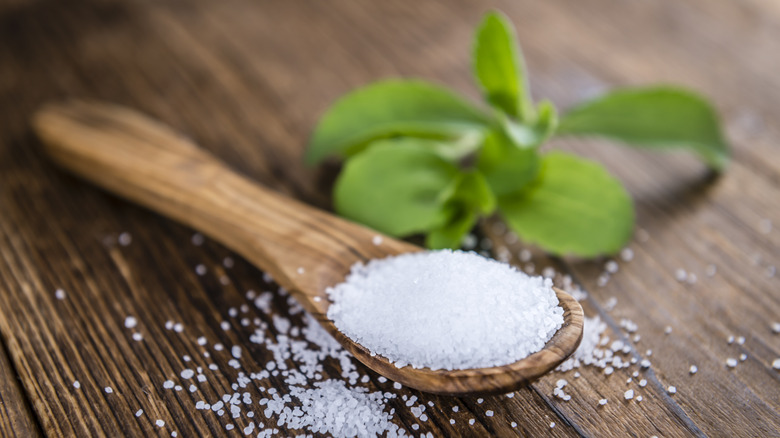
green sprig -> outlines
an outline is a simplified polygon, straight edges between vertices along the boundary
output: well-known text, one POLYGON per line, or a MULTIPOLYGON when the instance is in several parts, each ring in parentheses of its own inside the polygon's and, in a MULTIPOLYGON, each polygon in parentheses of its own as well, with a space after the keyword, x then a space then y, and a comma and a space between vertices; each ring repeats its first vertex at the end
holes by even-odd
POLYGON ((573 254, 585 257, 617 252, 630 238, 634 224, 634 211, 631 199, 621 183, 598 164, 563 152, 539 153, 539 146, 552 136, 574 135, 599 136, 646 148, 681 148, 691 150, 715 171, 723 171, 729 159, 729 147, 723 137, 716 112, 705 99, 689 90, 668 86, 616 90, 571 109, 560 117, 552 103, 543 100, 535 106, 530 94, 523 58, 510 21, 500 12, 488 12, 477 29, 472 53, 474 76, 490 109, 479 108, 445 87, 417 80, 388 80, 367 85, 344 96, 324 114, 316 127, 305 158, 310 165, 332 156, 347 160, 334 188, 335 209, 341 215, 397 237, 423 233, 430 248, 457 247, 479 219, 497 212, 519 237, 554 254, 573 254))

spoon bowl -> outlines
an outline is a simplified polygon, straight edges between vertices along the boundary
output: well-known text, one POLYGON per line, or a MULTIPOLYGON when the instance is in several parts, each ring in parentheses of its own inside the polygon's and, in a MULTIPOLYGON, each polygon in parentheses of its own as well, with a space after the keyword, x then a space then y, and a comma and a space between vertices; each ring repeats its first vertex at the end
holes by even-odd
POLYGON ((542 350, 514 363, 496 367, 448 371, 396 366, 383 357, 375 355, 340 332, 326 316, 330 303, 325 289, 343 281, 353 264, 422 249, 411 244, 384 236, 378 245, 373 242, 377 232, 312 207, 261 186, 234 172, 215 158, 166 126, 134 111, 115 105, 74 101, 45 106, 34 116, 33 127, 53 161, 69 171, 107 190, 196 229, 230 248, 273 277, 278 284, 287 289, 320 324, 357 359, 376 372, 404 385, 426 392, 451 395, 468 395, 509 392, 530 382, 554 368, 575 351, 582 337, 584 312, 575 299, 559 289, 554 289, 564 312, 564 323, 542 350))

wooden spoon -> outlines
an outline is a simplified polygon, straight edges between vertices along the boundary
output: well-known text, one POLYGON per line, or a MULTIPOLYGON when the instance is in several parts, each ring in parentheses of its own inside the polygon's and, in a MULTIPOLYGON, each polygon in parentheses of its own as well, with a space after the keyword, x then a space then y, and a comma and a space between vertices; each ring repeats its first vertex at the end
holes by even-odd
POLYGON ((326 288, 342 282, 354 263, 422 249, 407 243, 384 236, 379 246, 371 242, 377 232, 306 205, 265 188, 234 172, 212 156, 169 128, 134 111, 113 105, 79 102, 70 102, 43 107, 34 117, 33 125, 51 158, 62 167, 104 188, 200 231, 235 251, 270 275, 293 295, 343 347, 372 370, 404 385, 431 393, 458 395, 509 392, 537 378, 555 367, 575 351, 582 337, 584 312, 575 299, 559 289, 555 290, 564 310, 564 324, 542 350, 524 359, 505 366, 451 371, 397 367, 381 356, 372 356, 368 350, 342 334, 326 316, 329 305, 326 288))

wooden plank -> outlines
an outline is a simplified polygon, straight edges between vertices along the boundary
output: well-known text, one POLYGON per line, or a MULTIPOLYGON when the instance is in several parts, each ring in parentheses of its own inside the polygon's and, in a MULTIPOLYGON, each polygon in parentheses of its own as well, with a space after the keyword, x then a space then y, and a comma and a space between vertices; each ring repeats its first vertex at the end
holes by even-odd
MULTIPOLYGON (((468 49, 472 30, 486 6, 477 2, 313 3, 304 8, 289 2, 262 3, 234 0, 226 2, 86 3, 21 2, 0 12, 0 97, 0 239, 0 332, 44 431, 53 434, 152 434, 158 417, 183 435, 213 435, 224 431, 224 419, 191 414, 199 393, 165 391, 160 386, 186 366, 182 356, 202 357, 203 352, 191 337, 201 333, 216 343, 248 345, 250 333, 237 323, 227 333, 219 326, 230 308, 242 305, 246 289, 269 289, 258 271, 217 245, 192 246, 191 231, 100 193, 60 173, 44 162, 26 128, 29 114, 45 100, 65 96, 94 97, 136 107, 173 125, 244 173, 276 189, 327 208, 333 168, 309 170, 299 162, 306 139, 320 112, 346 90, 379 77, 399 74, 431 78, 477 97, 469 75, 468 49), (145 341, 135 343, 121 323, 126 315, 138 316, 145 341), (163 329, 169 318, 184 322, 184 335, 163 329), (126 247, 115 244, 120 232, 130 232, 134 242, 126 247), (200 278, 192 269, 203 262, 210 274, 200 278), (235 268, 220 267, 225 255, 236 258, 235 268), (68 291, 65 301, 52 296, 58 286, 68 291), (139 420, 133 415, 140 406, 147 412, 139 420)), ((767 55, 780 39, 778 8, 771 2, 581 2, 563 0, 547 2, 499 2, 518 27, 536 97, 548 96, 564 106, 614 85, 667 81, 690 85, 716 99, 736 146, 735 163, 723 179, 708 183, 700 165, 685 155, 653 155, 595 142, 567 141, 556 145, 602 161, 625 182, 637 200, 639 223, 651 239, 631 244, 636 255, 603 288, 595 284, 604 262, 550 261, 560 271, 572 274, 590 293, 585 310, 608 321, 610 338, 621 337, 620 319, 636 321, 643 339, 633 348, 637 356, 653 350, 642 403, 620 401, 632 368, 605 377, 599 369, 583 368, 576 380, 571 373, 551 375, 511 398, 449 399, 401 391, 435 403, 428 423, 419 423, 401 400, 393 403, 402 426, 439 435, 510 435, 674 436, 695 434, 772 436, 779 428, 778 374, 768 366, 780 354, 779 337, 768 329, 778 313, 777 277, 767 278, 768 267, 778 265, 780 211, 773 200, 780 182, 780 160, 773 152, 780 138, 777 127, 769 123, 780 115, 777 58, 767 55), (552 388, 560 377, 568 379, 569 402, 552 397, 552 388), (696 285, 682 285, 673 278, 678 267, 698 274, 696 285), (749 356, 733 370, 725 368, 726 357, 749 356), (726 344, 725 337, 745 335, 745 345, 726 344), (762 218, 777 225, 768 235, 760 232, 762 218), (709 264, 716 264, 719 272, 711 279, 704 274, 709 264), (603 309, 610 297, 619 299, 614 311, 603 309), (687 372, 691 363, 700 367, 696 376, 687 372), (679 388, 675 396, 665 393, 670 384, 679 388), (610 399, 604 408, 595 407, 601 397, 610 399)), ((213 398, 230 390, 227 378, 211 378, 198 392, 213 398)), ((249 370, 264 366, 270 353, 255 347, 243 365, 249 370)), ((280 298, 273 311, 283 315, 288 309, 280 298)), ((325 375, 339 377, 336 367, 328 364, 325 375)), ((549 263, 540 256, 533 258, 538 269, 549 263)), ((219 357, 219 367, 230 370, 226 357, 219 357)), ((370 388, 386 388, 373 378, 370 388)), ((252 308, 251 317, 268 317, 252 308)))
POLYGON ((41 434, 28 401, 20 385, 19 380, 13 367, 6 356, 5 347, 0 353, 0 435, 7 437, 27 437, 40 436, 41 434))

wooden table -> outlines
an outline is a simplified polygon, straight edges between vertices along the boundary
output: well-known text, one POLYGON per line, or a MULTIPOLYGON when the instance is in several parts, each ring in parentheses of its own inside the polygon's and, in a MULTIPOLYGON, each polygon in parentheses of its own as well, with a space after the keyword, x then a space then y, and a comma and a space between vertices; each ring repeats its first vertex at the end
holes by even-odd
MULTIPOLYGON (((190 339, 165 327, 166 321, 183 323, 184 334, 204 333, 213 342, 248 346, 242 362, 244 369, 263 368, 271 353, 248 342, 250 332, 228 316, 228 309, 246 302, 246 289, 269 289, 260 272, 216 243, 191 244, 193 231, 112 196, 59 171, 47 162, 29 128, 29 116, 43 102, 68 97, 96 98, 135 107, 175 127, 243 173, 286 194, 327 209, 334 168, 305 169, 300 158, 317 116, 340 94, 377 78, 402 75, 433 79, 477 98, 468 68, 471 32, 485 9, 494 5, 507 13, 517 27, 531 73, 533 92, 564 107, 613 86, 669 82, 687 85, 711 97, 722 112, 735 159, 726 174, 714 180, 697 160, 683 153, 652 154, 595 141, 557 141, 552 144, 604 162, 626 184, 636 201, 639 230, 630 246, 635 254, 604 287, 596 284, 605 262, 534 257, 535 270, 550 266, 573 277, 590 294, 582 303, 588 316, 600 315, 610 338, 631 341, 631 356, 653 363, 641 373, 648 386, 625 383, 637 366, 607 374, 594 366, 548 376, 512 397, 462 398, 434 397, 406 389, 397 392, 435 402, 425 423, 414 418, 401 399, 391 403, 399 425, 440 436, 524 435, 529 436, 780 436, 780 372, 770 365, 780 354, 780 335, 772 332, 770 323, 780 321, 780 284, 773 268, 780 263, 780 153, 780 73, 780 6, 771 0, 715 1, 507 1, 489 5, 471 1, 360 2, 161 1, 147 2, 12 0, 0 6, 0 434, 4 436, 63 435, 160 435, 201 436, 223 434, 229 419, 192 411, 200 395, 162 389, 162 383, 185 367, 182 355, 199 353, 190 339), (123 323, 127 315, 137 316, 144 340, 133 341, 123 323), (552 395, 560 378, 568 380, 569 402, 552 395), (620 324, 624 318, 638 324, 639 343, 620 324), (676 280, 679 268, 698 276, 694 284, 676 280), (627 388, 636 388, 643 402, 622 400, 627 388), (747 355, 735 368, 726 367, 726 359, 747 355), (199 263, 208 268, 205 276, 194 272, 199 263), (224 267, 224 257, 233 257, 235 266, 224 267), (221 330, 221 321, 230 320, 232 330, 221 330), (158 417, 167 423, 162 429, 153 424, 158 417)), ((202 391, 222 395, 227 384, 213 377, 202 391)), ((371 375, 370 388, 391 389, 371 375)), ((505 240, 486 227, 498 247, 505 240)), ((339 378, 338 370, 326 368, 326 375, 339 378)), ((517 255, 523 246, 514 243, 510 253, 517 255)), ((267 383, 285 389, 280 380, 267 383)))

